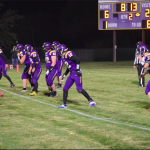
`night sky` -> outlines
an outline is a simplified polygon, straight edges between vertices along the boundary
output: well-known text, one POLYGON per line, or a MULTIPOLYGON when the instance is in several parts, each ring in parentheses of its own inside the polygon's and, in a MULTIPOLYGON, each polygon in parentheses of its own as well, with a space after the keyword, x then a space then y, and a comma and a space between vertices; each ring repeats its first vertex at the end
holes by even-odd
MULTIPOLYGON (((15 30, 18 35, 18 39, 19 43, 26 44, 30 44, 36 47, 41 47, 43 43, 49 41, 49 42, 58 41, 61 43, 66 45, 71 48, 112 48, 113 44, 113 31, 98 31, 98 0, 73 0, 69 1, 57 0, 48 0, 36 1, 30 0, 32 1, 0 1, 0 3, 4 4, 0 11, 1 13, 6 12, 7 9, 18 10, 18 14, 23 15, 24 19, 18 21, 17 24, 18 25, 15 30)), ((141 40, 142 30, 126 30, 124 31, 117 31, 117 46, 122 47, 134 47, 137 41, 141 40)), ((149 43, 150 38, 149 37, 149 31, 146 31, 146 44, 149 43)))

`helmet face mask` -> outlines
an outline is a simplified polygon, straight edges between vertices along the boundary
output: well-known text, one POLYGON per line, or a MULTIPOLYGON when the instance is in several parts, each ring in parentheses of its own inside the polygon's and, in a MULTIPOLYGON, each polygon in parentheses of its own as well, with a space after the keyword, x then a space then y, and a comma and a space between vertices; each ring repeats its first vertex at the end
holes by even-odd
POLYGON ((16 49, 16 50, 20 52, 21 51, 24 49, 24 45, 22 44, 17 44, 16 49))
POLYGON ((30 44, 26 44, 24 48, 24 49, 26 52, 26 53, 30 55, 30 54, 33 49, 33 48, 30 44))
POLYGON ((56 49, 58 45, 59 45, 61 44, 57 41, 55 41, 52 43, 53 49, 56 49))
POLYGON ((69 49, 65 46, 67 45, 61 44, 57 46, 56 51, 57 51, 59 55, 61 55, 69 49))
POLYGON ((42 47, 43 52, 44 51, 48 51, 48 50, 52 49, 52 44, 49 42, 45 42, 42 47))

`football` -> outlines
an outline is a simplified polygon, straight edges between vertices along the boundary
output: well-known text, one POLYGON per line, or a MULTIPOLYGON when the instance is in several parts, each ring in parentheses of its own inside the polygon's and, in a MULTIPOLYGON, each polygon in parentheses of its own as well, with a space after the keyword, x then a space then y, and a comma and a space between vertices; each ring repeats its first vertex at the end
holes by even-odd
POLYGON ((1 98, 4 94, 4 93, 0 91, 0 96, 1 98))

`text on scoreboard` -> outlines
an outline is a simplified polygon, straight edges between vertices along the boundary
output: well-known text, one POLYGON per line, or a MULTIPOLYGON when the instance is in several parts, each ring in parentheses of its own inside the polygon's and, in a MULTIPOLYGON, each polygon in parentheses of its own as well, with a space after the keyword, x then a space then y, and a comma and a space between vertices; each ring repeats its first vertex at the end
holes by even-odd
POLYGON ((150 2, 148 1, 145 1, 141 2, 130 2, 112 3, 99 3, 98 8, 98 26, 99 30, 119 30, 138 29, 150 29, 150 2))

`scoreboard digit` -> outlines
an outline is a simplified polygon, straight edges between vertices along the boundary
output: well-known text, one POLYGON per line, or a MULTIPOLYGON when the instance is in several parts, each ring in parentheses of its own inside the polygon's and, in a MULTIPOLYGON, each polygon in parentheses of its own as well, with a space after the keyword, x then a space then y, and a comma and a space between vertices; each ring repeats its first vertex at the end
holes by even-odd
POLYGON ((140 29, 150 29, 150 1, 140 1, 138 2, 127 2, 103 3, 99 3, 98 6, 98 29, 101 30, 121 30, 140 29))

